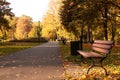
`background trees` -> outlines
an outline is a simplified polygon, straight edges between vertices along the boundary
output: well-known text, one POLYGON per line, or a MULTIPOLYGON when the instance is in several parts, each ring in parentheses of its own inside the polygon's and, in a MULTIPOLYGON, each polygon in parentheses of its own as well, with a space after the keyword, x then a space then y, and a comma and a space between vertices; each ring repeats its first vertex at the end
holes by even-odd
MULTIPOLYGON (((115 33, 115 26, 116 28, 118 26, 119 22, 119 21, 116 19, 120 17, 117 16, 120 15, 120 1, 118 0, 105 0, 107 1, 101 0, 64 0, 63 3, 63 5, 60 12, 62 13, 60 14, 62 23, 68 31, 72 31, 75 34, 81 34, 85 39, 85 35, 86 37, 85 41, 86 39, 89 43, 91 40, 90 38, 95 39, 106 39, 106 40, 110 39, 114 40, 115 35, 116 31, 115 33), (114 22, 115 23, 118 24, 116 25, 114 25, 114 27, 112 27, 114 22), (114 15, 114 20, 113 18, 114 15), (84 29, 84 33, 83 31, 84 29)), ((119 27, 117 28, 118 30, 119 28, 119 27)))
POLYGON ((74 0, 50 0, 49 7, 49 8, 46 12, 46 13, 40 23, 39 25, 39 22, 32 22, 32 19, 29 17, 24 15, 24 18, 23 16, 19 17, 10 17, 14 15, 13 14, 11 11, 11 8, 9 8, 9 3, 4 0, 0 1, 0 34, 1 32, 0 36, 5 38, 6 37, 10 39, 20 39, 30 37, 38 38, 41 37, 45 37, 49 39, 54 40, 58 39, 58 40, 62 37, 64 37, 68 39, 69 40, 77 40, 82 39, 86 42, 91 42, 95 39, 100 39, 113 40, 116 42, 114 43, 119 43, 120 39, 120 15, 120 1, 118 0, 74 0), (8 17, 4 17, 7 15, 8 15, 8 17), (80 37, 81 35, 81 39, 80 37))
POLYGON ((43 18, 42 23, 43 26, 42 31, 42 36, 52 40, 57 40, 55 39, 61 38, 59 37, 63 35, 64 34, 60 35, 59 33, 59 31, 60 29, 62 33, 62 31, 61 28, 62 30, 61 26, 62 27, 60 23, 59 13, 58 15, 61 3, 61 0, 50 0, 49 7, 48 11, 46 13, 43 18))
POLYGON ((40 25, 39 26, 37 22, 37 25, 33 25, 32 18, 28 17, 30 16, 23 15, 20 17, 15 17, 13 13, 10 11, 13 10, 9 7, 10 3, 5 0, 0 0, 0 40, 11 40, 20 39, 24 39, 29 37, 36 38, 37 36, 37 38, 39 37, 40 39, 41 35, 41 30, 40 25), (32 35, 28 35, 32 28, 32 31, 35 27, 35 33, 31 32, 35 35, 30 36, 32 35))
POLYGON ((7 32, 7 39, 14 40, 16 39, 15 36, 16 27, 17 21, 18 18, 14 16, 15 17, 5 16, 6 20, 9 22, 9 26, 10 28, 7 32))
POLYGON ((29 32, 28 36, 31 38, 38 38, 38 40, 41 36, 41 22, 37 21, 39 22, 33 22, 31 31, 29 32))
POLYGON ((12 17, 13 16, 15 15, 11 12, 11 8, 9 7, 10 3, 5 0, 0 0, 0 30, 2 35, 0 36, 5 39, 6 37, 6 33, 9 28, 9 22, 6 20, 5 16, 7 15, 12 17))
POLYGON ((32 27, 32 19, 28 16, 22 15, 24 16, 19 17, 17 21, 16 28, 16 38, 19 39, 23 39, 28 38, 28 34, 30 31, 32 27))

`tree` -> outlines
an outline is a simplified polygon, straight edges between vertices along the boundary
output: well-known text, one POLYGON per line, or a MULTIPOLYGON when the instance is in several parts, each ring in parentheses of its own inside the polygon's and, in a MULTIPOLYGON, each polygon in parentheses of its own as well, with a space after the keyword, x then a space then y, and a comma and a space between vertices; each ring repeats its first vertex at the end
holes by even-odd
POLYGON ((30 31, 32 27, 32 20, 29 16, 23 15, 22 16, 18 18, 16 26, 16 37, 17 39, 21 39, 28 38, 28 34, 30 31))
MULTIPOLYGON (((90 36, 92 36, 92 33, 93 29, 98 28, 96 27, 101 27, 102 31, 103 29, 104 34, 102 33, 100 33, 104 35, 104 37, 102 38, 101 36, 101 39, 104 39, 108 40, 108 28, 111 29, 113 29, 109 27, 111 22, 113 21, 117 22, 111 17, 115 16, 115 18, 119 15, 120 9, 120 1, 118 0, 63 0, 63 5, 61 9, 61 15, 60 13, 61 21, 64 26, 68 31, 72 31, 75 35, 78 31, 78 26, 75 25, 78 25, 73 23, 79 22, 79 30, 81 26, 82 27, 84 27, 85 30, 88 29, 87 32, 89 33, 87 34, 89 39, 87 40, 90 40, 90 36), (70 25, 73 24, 72 26, 70 25)), ((81 27, 81 34, 83 34, 82 28, 81 27)))
POLYGON ((53 40, 55 40, 61 35, 58 34, 58 30, 59 30, 61 26, 60 21, 59 14, 58 13, 60 6, 61 1, 59 0, 50 0, 49 7, 48 11, 46 13, 43 18, 42 23, 44 27, 43 26, 42 32, 42 36, 45 37, 49 38, 53 40))
POLYGON ((5 19, 5 15, 11 16, 11 17, 15 15, 11 12, 11 8, 9 7, 10 3, 5 0, 0 0, 0 29, 3 35, 4 38, 6 36, 6 32, 9 28, 9 24, 7 20, 5 19))
POLYGON ((15 40, 16 38, 15 37, 15 33, 17 20, 18 18, 14 16, 15 17, 5 16, 5 19, 8 21, 10 29, 9 28, 8 34, 7 34, 10 39, 15 40))
POLYGON ((63 2, 63 6, 61 7, 60 14, 60 18, 61 22, 66 30, 69 32, 72 32, 78 39, 81 33, 82 36, 83 32, 82 29, 84 28, 80 28, 80 26, 83 27, 83 22, 80 18, 82 17, 80 16, 82 11, 82 7, 80 7, 79 2, 80 4, 82 0, 63 0, 62 4, 63 2))
POLYGON ((34 38, 38 38, 38 40, 41 36, 41 31, 42 27, 41 29, 41 23, 39 22, 33 22, 31 31, 29 33, 29 37, 34 38))

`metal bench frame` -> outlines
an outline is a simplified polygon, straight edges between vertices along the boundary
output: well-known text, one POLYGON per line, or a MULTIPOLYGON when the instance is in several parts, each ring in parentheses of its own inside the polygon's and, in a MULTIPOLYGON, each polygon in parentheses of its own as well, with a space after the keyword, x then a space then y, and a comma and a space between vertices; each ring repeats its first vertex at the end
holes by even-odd
POLYGON ((105 73, 105 75, 108 75, 107 70, 103 67, 102 63, 105 59, 105 57, 106 59, 108 55, 111 51, 113 45, 113 41, 109 41, 99 40, 95 40, 93 44, 92 43, 92 47, 93 51, 89 52, 82 51, 78 50, 77 52, 82 56, 82 62, 84 58, 89 58, 90 59, 92 63, 90 67, 88 68, 87 73, 88 74, 90 70, 91 69, 96 66, 98 67, 102 67, 100 68, 104 69, 105 73))

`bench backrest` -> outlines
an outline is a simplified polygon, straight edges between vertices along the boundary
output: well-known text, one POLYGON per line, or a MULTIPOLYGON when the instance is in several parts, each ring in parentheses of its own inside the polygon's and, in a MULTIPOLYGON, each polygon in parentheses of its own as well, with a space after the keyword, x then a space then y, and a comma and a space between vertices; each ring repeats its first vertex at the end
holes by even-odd
POLYGON ((113 41, 109 41, 99 40, 95 40, 92 46, 93 50, 98 52, 107 54, 111 52, 111 49, 113 45, 113 41))

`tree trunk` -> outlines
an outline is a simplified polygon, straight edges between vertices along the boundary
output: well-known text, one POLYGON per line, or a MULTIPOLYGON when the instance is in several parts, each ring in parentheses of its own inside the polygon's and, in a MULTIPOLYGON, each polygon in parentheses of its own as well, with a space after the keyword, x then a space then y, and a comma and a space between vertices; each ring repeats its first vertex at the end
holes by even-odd
POLYGON ((14 33, 15 32, 12 28, 12 33, 11 34, 12 36, 12 40, 15 40, 16 39, 14 33))
POLYGON ((115 41, 115 33, 116 29, 115 26, 112 25, 112 41, 116 42, 115 41))
POLYGON ((104 25, 103 23, 104 27, 104 35, 106 40, 108 40, 108 33, 107 28, 108 18, 108 14, 107 16, 108 12, 108 8, 106 3, 105 7, 104 16, 103 15, 104 21, 104 25))
MULTIPOLYGON (((81 42, 81 45, 80 46, 81 46, 81 50, 83 50, 83 27, 84 27, 84 24, 82 24, 82 26, 81 26, 81 35, 80 35, 80 42, 81 42)), ((84 22, 83 22, 84 23, 84 22)))
POLYGON ((88 26, 87 37, 87 41, 89 44, 90 40, 90 35, 91 37, 90 32, 90 25, 88 26))

